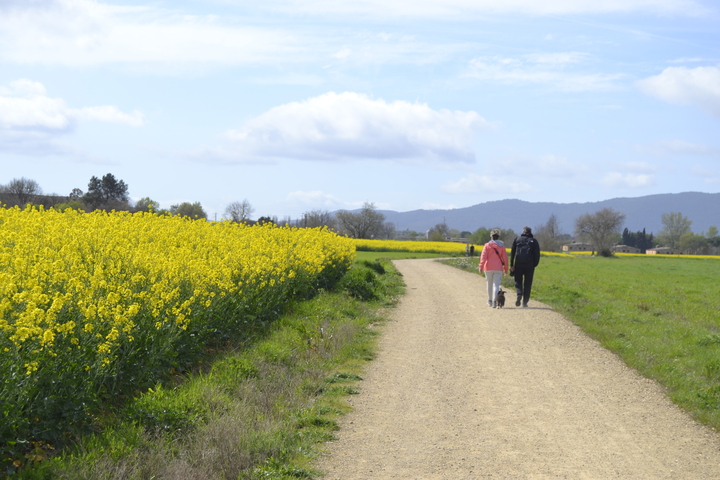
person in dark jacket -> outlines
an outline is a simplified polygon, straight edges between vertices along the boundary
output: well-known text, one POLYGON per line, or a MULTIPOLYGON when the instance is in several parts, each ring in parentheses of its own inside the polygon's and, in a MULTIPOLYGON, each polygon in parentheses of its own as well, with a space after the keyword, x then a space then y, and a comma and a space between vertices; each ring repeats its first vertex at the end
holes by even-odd
POLYGON ((522 301, 522 306, 527 308, 531 292, 532 285, 535 267, 539 264, 540 258, 540 247, 538 242, 533 236, 530 227, 524 226, 521 235, 515 238, 512 244, 510 259, 510 270, 515 278, 515 284, 517 296, 515 305, 520 306, 522 301))

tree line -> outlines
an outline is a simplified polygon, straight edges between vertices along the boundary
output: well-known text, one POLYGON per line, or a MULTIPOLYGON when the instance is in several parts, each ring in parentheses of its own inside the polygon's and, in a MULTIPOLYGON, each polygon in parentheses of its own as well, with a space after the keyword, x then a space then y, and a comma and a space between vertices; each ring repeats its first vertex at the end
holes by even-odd
POLYGON ((72 209, 90 211, 100 210, 109 211, 113 210, 135 212, 142 211, 185 216, 196 219, 206 219, 207 215, 199 202, 185 202, 173 205, 168 209, 162 209, 158 202, 146 196, 134 203, 129 196, 129 186, 122 180, 118 180, 111 172, 101 177, 92 176, 89 181, 86 192, 79 188, 74 188, 68 195, 60 195, 55 193, 44 194, 40 185, 34 180, 23 177, 14 179, 4 185, 0 185, 0 204, 10 207, 15 206, 26 207, 27 205, 36 206, 42 205, 46 208, 52 208, 59 210, 72 209))
MULTIPOLYGON (((620 232, 626 217, 624 213, 608 208, 592 213, 587 213, 574 220, 574 236, 563 232, 556 216, 552 214, 545 223, 535 226, 533 232, 544 251, 561 251, 563 245, 575 241, 590 243, 599 256, 612 256, 612 246, 623 245, 637 248, 642 252, 657 246, 665 246, 691 254, 720 254, 720 237, 715 225, 699 235, 691 231, 692 222, 680 212, 662 213, 663 228, 656 237, 652 232, 647 234, 644 228, 634 233, 627 228, 620 232)), ((31 179, 17 178, 0 187, 0 204, 11 206, 42 205, 60 210, 69 208, 88 210, 144 211, 207 220, 207 214, 199 202, 183 202, 162 210, 158 202, 146 196, 135 202, 130 199, 128 184, 109 173, 101 177, 92 176, 85 191, 75 187, 66 197, 55 194, 45 195, 37 182, 31 179)), ((281 223, 299 228, 326 227, 353 238, 366 239, 393 239, 442 241, 455 240, 481 245, 490 241, 490 231, 494 228, 501 230, 500 239, 509 245, 517 235, 513 229, 483 226, 472 232, 450 228, 444 221, 423 233, 409 230, 397 231, 393 223, 387 221, 372 202, 365 202, 358 211, 341 210, 334 213, 324 210, 306 211, 298 220, 284 219, 281 223)), ((246 199, 229 203, 224 212, 224 218, 229 221, 248 224, 263 223, 281 224, 277 217, 263 216, 253 221, 254 206, 246 199)))

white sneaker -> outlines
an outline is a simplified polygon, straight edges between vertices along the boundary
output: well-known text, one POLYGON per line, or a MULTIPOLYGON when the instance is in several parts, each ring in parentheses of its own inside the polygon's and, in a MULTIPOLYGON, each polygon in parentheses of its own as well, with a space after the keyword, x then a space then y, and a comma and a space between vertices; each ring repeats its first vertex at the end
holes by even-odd
POLYGON ((494 306, 492 301, 490 300, 488 300, 487 303, 488 306, 492 307, 494 306))

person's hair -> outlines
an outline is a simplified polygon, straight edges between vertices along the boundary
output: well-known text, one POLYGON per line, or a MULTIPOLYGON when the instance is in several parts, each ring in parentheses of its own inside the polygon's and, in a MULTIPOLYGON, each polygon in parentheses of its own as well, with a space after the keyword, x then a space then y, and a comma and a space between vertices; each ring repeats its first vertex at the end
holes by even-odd
POLYGON ((497 229, 493 229, 491 232, 491 237, 493 240, 497 240, 500 236, 500 231, 497 229))
POLYGON ((522 232, 523 235, 527 234, 531 234, 532 232, 530 227, 528 226, 524 226, 522 232))

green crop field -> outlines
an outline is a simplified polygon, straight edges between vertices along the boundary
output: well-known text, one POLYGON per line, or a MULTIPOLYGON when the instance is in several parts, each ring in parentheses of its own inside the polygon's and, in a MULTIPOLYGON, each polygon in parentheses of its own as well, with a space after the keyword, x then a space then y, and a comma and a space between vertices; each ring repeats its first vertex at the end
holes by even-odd
MULTIPOLYGON (((534 275, 533 298, 552 306, 642 374, 656 380, 665 387, 670 398, 700 421, 720 429, 720 290, 720 257, 693 257, 617 256, 612 258, 560 255, 544 255, 534 275)), ((477 260, 457 259, 448 262, 471 271, 477 271, 477 260)), ((512 278, 505 277, 503 284, 512 290, 512 278)))

